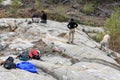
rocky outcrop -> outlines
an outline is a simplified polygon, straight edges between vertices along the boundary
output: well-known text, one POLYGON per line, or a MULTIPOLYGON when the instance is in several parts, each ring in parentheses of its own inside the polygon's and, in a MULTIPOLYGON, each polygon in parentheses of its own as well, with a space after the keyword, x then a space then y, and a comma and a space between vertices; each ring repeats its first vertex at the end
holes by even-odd
MULTIPOLYGON (((9 74, 7 73, 12 73, 8 76, 10 76, 14 77, 10 79, 13 79, 18 80, 22 79, 27 80, 28 78, 24 77, 30 75, 31 79, 35 80, 35 79, 39 80, 40 78, 44 80, 93 80, 118 80, 120 72, 120 67, 118 63, 112 58, 107 56, 107 53, 104 52, 98 49, 99 43, 96 42, 91 39, 86 33, 82 31, 83 27, 86 31, 91 31, 100 32, 104 31, 103 29, 99 28, 92 28, 88 26, 79 25, 79 29, 76 29, 75 38, 74 44, 69 44, 67 43, 68 39, 68 34, 67 23, 62 23, 54 21, 49 20, 48 19, 47 24, 37 23, 28 24, 29 19, 16 19, 15 23, 17 26, 14 30, 13 32, 9 32, 0 34, 1 39, 1 43, 3 43, 7 45, 4 49, 5 50, 1 50, 1 53, 6 53, 6 55, 15 53, 19 53, 22 51, 32 49, 38 49, 41 51, 42 57, 41 57, 43 61, 30 60, 29 62, 33 63, 37 68, 38 69, 40 74, 34 74, 23 71, 17 69, 15 70, 11 70, 7 72, 1 67, 0 68, 1 72, 2 71, 1 75, 7 75, 9 74), (23 78, 21 78, 22 77, 22 73, 25 74, 23 78), (17 76, 18 73, 20 76, 17 76)), ((5 19, 6 23, 10 21, 10 19, 5 19)), ((3 78, 1 77, 0 76, 1 80, 5 80, 5 76, 3 78)), ((16 58, 16 63, 19 62, 16 58)), ((14 24, 13 26, 10 27, 14 27, 14 24)))
POLYGON ((67 66, 59 65, 54 64, 54 65, 50 63, 44 62, 30 61, 33 63, 39 68, 40 68, 47 73, 50 74, 58 80, 98 80, 96 79, 101 80, 101 79, 105 80, 103 79, 110 80, 117 80, 118 77, 119 79, 119 74, 120 72, 117 70, 108 66, 102 65, 102 64, 86 62, 80 62, 71 66, 67 66), (115 76, 112 75, 114 74, 115 76))

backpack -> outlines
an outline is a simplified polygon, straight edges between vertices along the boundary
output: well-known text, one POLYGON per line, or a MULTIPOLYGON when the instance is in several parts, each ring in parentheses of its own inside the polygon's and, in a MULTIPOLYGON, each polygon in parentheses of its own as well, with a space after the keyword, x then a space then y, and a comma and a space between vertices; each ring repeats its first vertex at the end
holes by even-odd
POLYGON ((40 53, 38 50, 32 50, 29 52, 29 56, 31 59, 35 59, 40 60, 40 56, 41 58, 40 53))
POLYGON ((19 55, 16 57, 23 61, 26 61, 30 59, 29 56, 29 52, 27 51, 22 52, 20 55, 19 55))
POLYGON ((8 57, 3 64, 4 68, 9 69, 11 69, 16 68, 16 64, 14 62, 14 58, 12 57, 8 57))

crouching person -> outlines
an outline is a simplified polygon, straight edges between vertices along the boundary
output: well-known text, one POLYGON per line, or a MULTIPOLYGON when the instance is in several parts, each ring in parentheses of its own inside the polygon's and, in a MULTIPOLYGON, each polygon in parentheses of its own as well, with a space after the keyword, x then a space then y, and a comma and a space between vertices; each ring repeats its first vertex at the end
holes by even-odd
POLYGON ((109 53, 106 55, 109 55, 110 51, 109 50, 109 46, 110 36, 111 35, 107 34, 103 37, 103 39, 100 43, 100 49, 103 50, 103 46, 104 47, 105 52, 109 53))
POLYGON ((32 17, 32 22, 35 23, 39 23, 39 19, 40 21, 39 16, 38 12, 35 12, 32 17))

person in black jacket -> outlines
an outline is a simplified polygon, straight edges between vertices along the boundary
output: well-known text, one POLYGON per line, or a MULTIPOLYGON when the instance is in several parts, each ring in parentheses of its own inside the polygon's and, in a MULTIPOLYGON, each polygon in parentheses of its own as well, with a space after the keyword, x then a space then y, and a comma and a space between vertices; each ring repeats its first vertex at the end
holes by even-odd
POLYGON ((73 43, 74 39, 75 28, 77 28, 78 24, 75 22, 73 18, 71 18, 67 26, 69 29, 69 41, 68 39, 69 42, 67 43, 73 43))
POLYGON ((47 14, 43 11, 41 11, 41 23, 47 23, 47 14))

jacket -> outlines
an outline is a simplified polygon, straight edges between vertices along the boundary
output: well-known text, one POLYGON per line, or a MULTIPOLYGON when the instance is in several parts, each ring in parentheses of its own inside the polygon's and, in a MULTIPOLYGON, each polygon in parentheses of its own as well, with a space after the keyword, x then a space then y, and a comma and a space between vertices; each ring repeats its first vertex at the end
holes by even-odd
POLYGON ((77 27, 79 25, 75 22, 74 21, 70 21, 67 26, 69 29, 73 29, 77 27))

